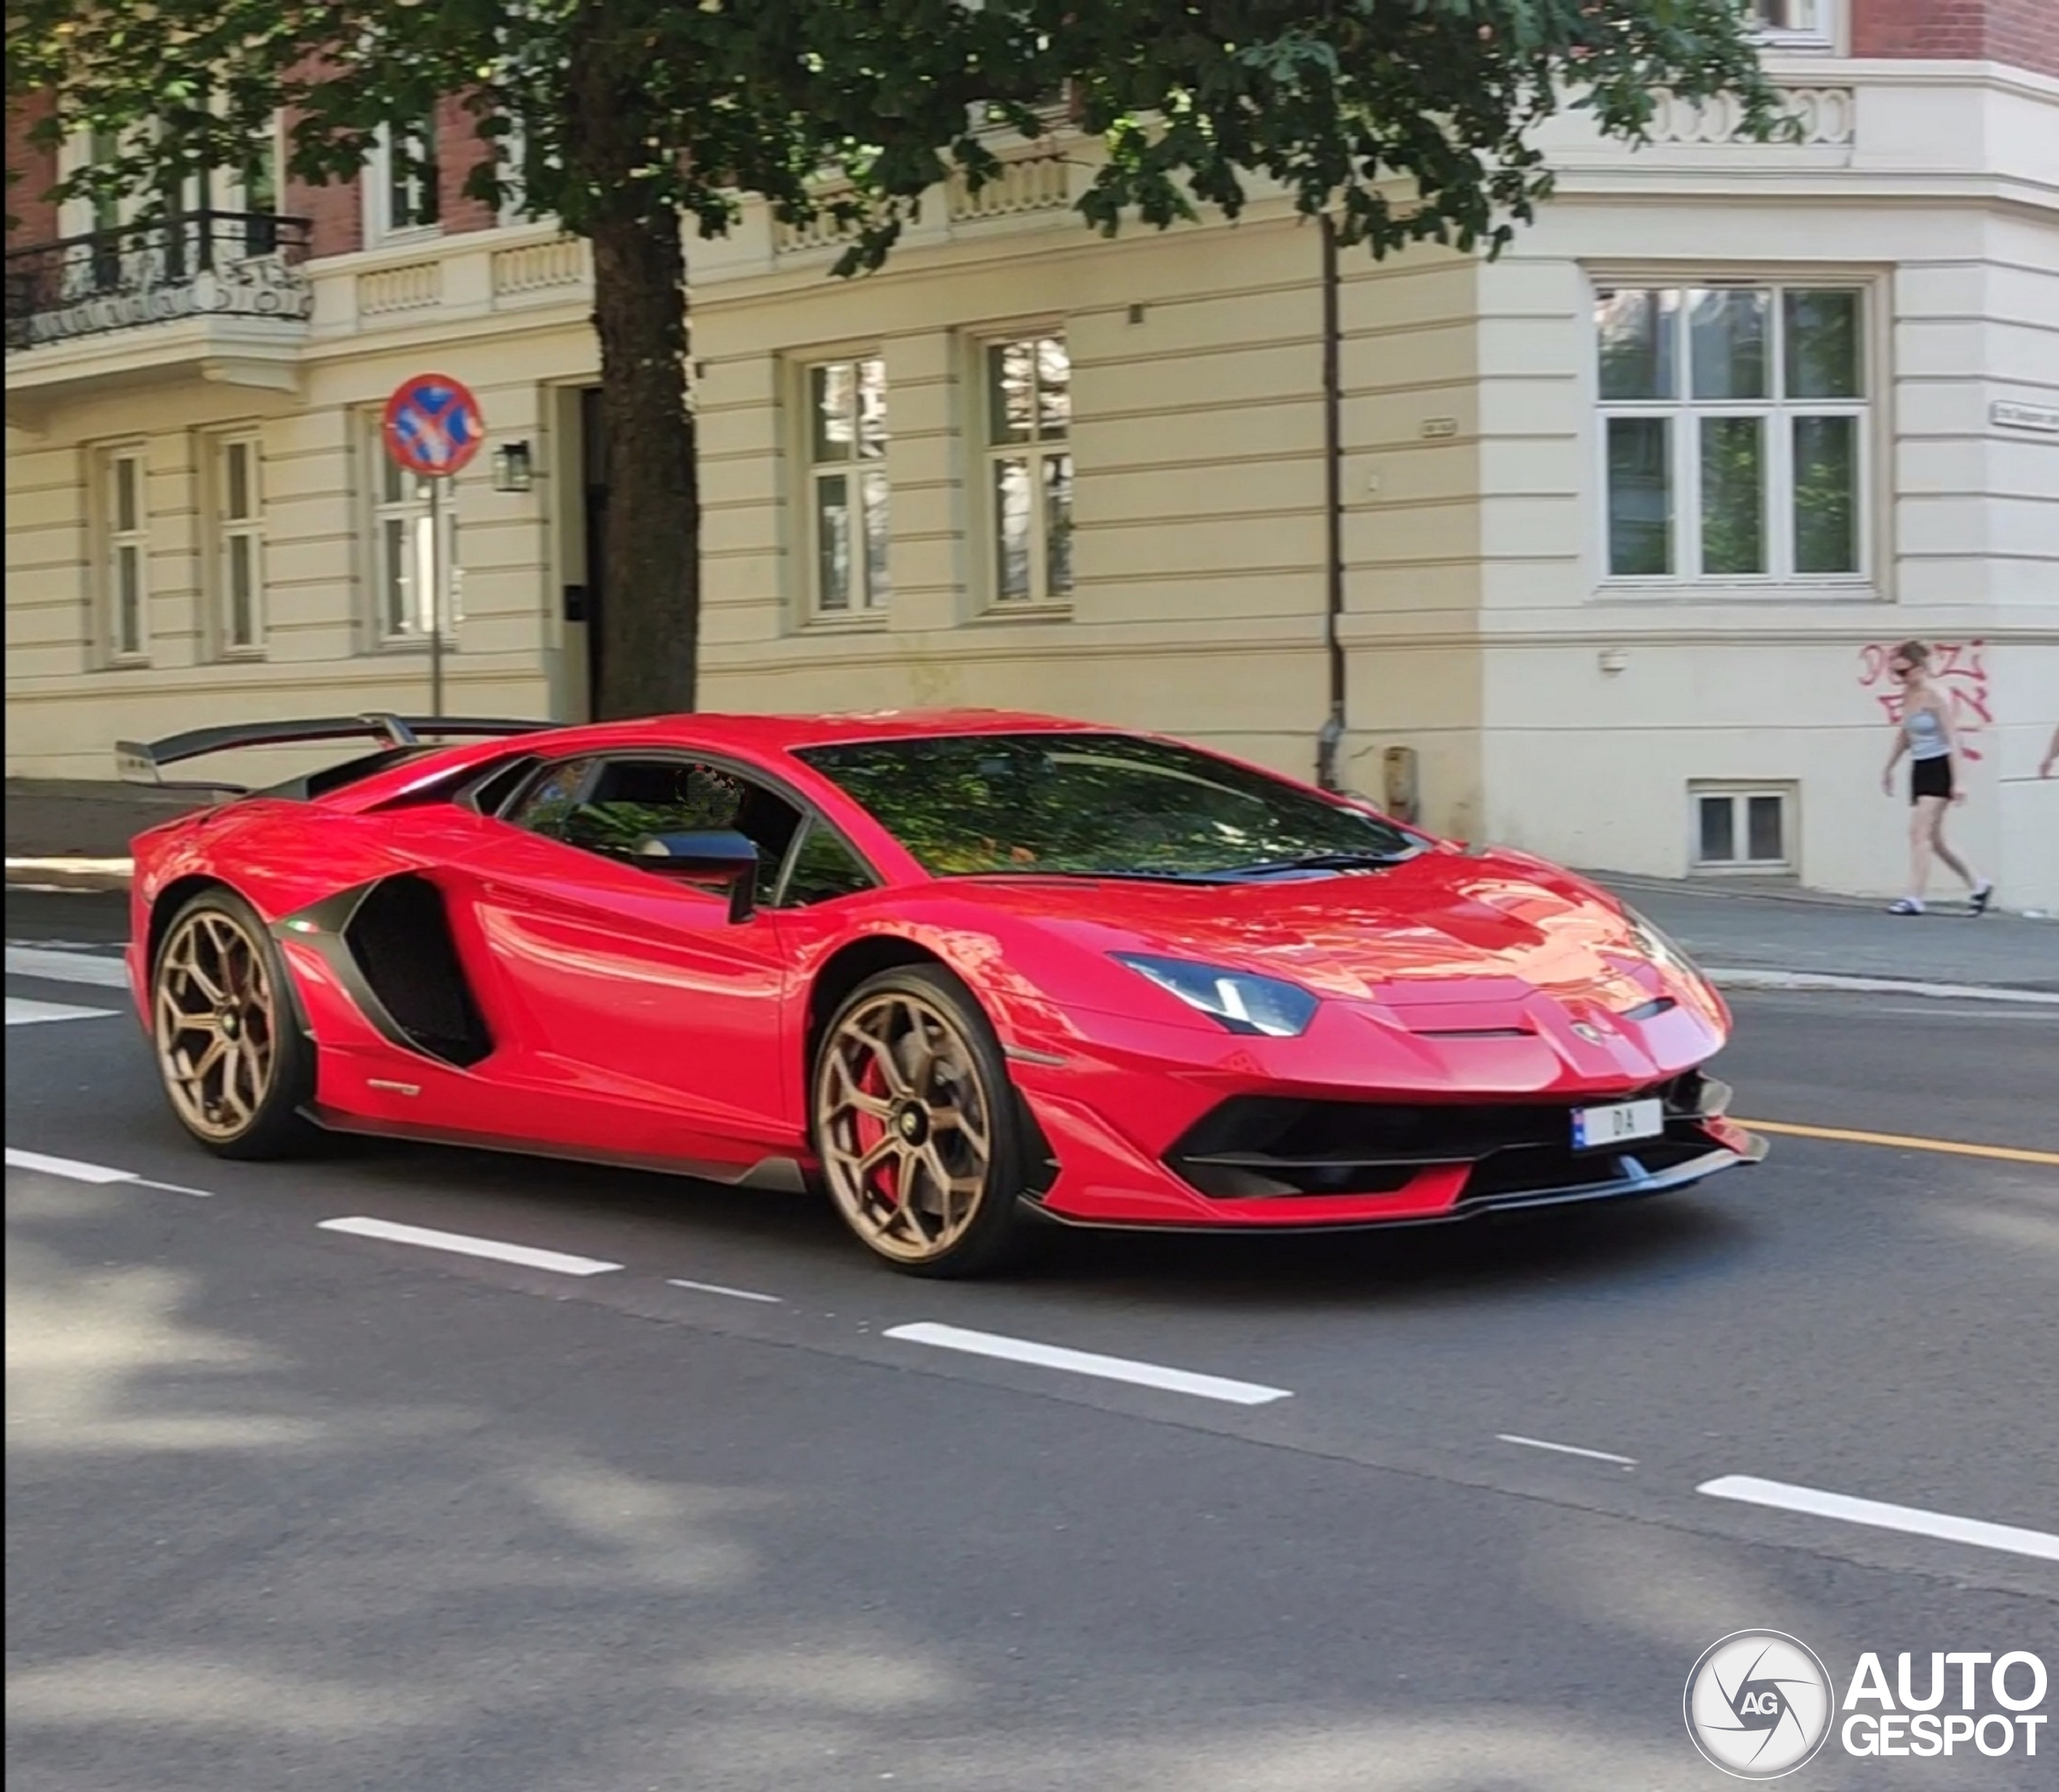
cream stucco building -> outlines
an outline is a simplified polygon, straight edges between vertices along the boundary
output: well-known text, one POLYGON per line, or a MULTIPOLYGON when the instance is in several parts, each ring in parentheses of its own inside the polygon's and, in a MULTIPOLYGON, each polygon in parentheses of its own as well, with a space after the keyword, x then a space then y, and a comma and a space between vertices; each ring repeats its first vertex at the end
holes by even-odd
MULTIPOLYGON (((1773 873, 1861 893, 1900 887, 1904 808, 1877 788, 1888 739, 1881 648, 1908 635, 1934 640, 1975 760, 1958 833, 2014 905, 2059 909, 2059 782, 2036 777, 2059 711, 2059 42, 2007 60, 1920 55, 1825 0, 1778 9, 1798 29, 1770 62, 1804 126, 1797 143, 1739 142, 1723 109, 1662 108, 1654 143, 1635 154, 1563 123, 1549 138, 1559 195, 1498 261, 1418 249, 1380 264, 1347 251, 1336 293, 1340 565, 1331 576, 1325 294, 1317 232, 1274 201, 1226 223, 1098 240, 1066 209, 1088 175, 1091 146, 1064 138, 1009 146, 1008 178, 978 194, 942 193, 881 275, 830 280, 831 249, 750 212, 730 239, 692 247, 706 522, 703 704, 710 708, 846 709, 953 702, 1045 709, 1173 732, 1312 775, 1338 656, 1346 693, 1343 782, 1416 802, 1430 825, 1591 865, 1669 875, 1773 873)), ((593 606, 617 600, 587 553, 599 508, 586 265, 581 245, 397 186, 376 164, 354 188, 284 195, 280 232, 215 224, 210 255, 152 271, 148 294, 10 253, 7 364, 7 743, 10 775, 111 776, 110 742, 228 717, 426 706, 431 561, 447 569, 450 708, 581 717, 593 606), (485 454, 457 482, 438 551, 417 491, 388 472, 376 443, 379 408, 403 377, 429 368, 465 380, 483 400, 494 449, 526 450, 528 485, 485 454)), ((94 220, 49 217, 44 234, 70 237, 94 220)))

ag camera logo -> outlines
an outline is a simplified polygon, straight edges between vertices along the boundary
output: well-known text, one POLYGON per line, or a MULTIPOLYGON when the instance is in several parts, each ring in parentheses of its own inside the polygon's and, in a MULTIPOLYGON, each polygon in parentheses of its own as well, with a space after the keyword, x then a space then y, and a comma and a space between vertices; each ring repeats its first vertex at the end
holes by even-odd
POLYGON ((1744 1630, 1724 1637, 1702 1654, 1688 1677, 1683 1702, 1690 1738, 1711 1764, 1735 1778, 1755 1781, 1776 1780, 1798 1769, 1820 1751, 1833 1726, 1834 1695, 1828 1671, 1812 1650, 1790 1635, 1768 1630, 1744 1630))

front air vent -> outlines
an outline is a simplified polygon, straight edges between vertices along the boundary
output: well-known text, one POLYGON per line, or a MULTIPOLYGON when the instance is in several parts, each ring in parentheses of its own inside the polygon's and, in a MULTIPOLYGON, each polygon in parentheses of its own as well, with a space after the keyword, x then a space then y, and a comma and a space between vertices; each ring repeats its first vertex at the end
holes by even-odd
POLYGON ((1679 1004, 1675 999, 1669 996, 1662 996, 1644 1003, 1617 1016, 1620 1020, 1640 1022, 1654 1018, 1677 1007, 1679 1004))
POLYGON ((1416 1026, 1411 1029, 1418 1037, 1460 1039, 1498 1038, 1525 1038, 1535 1037, 1533 1030, 1524 1026, 1463 1027, 1440 1027, 1416 1026))

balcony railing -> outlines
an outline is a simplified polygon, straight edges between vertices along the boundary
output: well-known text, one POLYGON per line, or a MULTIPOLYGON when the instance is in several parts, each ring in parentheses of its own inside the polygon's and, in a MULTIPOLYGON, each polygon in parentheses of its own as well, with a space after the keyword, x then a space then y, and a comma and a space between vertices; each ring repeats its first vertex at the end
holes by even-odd
POLYGON ((185 318, 215 315, 305 321, 312 311, 312 289, 303 266, 310 236, 306 220, 207 211, 183 213, 6 252, 6 343, 10 351, 185 318))

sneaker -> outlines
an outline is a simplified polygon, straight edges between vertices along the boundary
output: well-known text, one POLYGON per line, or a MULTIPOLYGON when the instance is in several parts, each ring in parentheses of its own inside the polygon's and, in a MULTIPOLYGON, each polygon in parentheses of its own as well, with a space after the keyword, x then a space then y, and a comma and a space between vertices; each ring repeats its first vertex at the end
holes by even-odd
POLYGON ((1994 886, 1991 880, 1982 878, 1971 894, 1969 898, 1969 906, 1971 913, 1975 915, 1983 914, 1987 911, 1994 893, 1994 886))
POLYGON ((1924 904, 1915 898, 1905 897, 1898 899, 1888 906, 1888 913, 1898 915, 1920 915, 1925 913, 1924 904))

